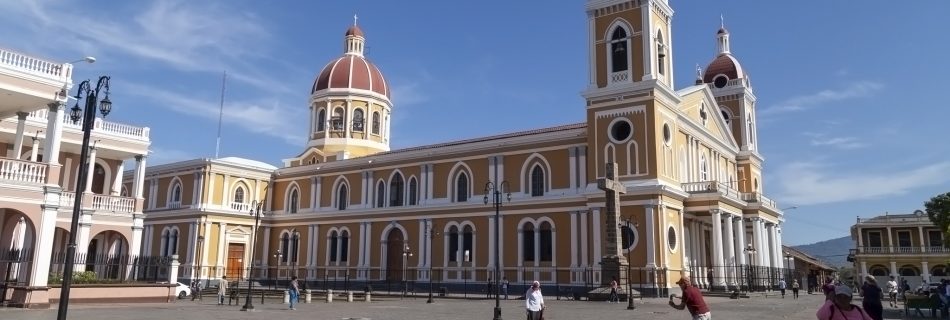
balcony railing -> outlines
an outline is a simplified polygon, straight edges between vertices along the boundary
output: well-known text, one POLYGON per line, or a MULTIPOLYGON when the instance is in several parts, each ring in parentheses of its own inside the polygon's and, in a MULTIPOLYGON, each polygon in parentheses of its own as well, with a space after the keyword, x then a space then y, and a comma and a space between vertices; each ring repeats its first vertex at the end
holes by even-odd
POLYGON ((749 202, 756 202, 765 207, 770 208, 774 210, 779 210, 775 201, 757 192, 753 192, 751 193, 742 193, 742 200, 749 202))
POLYGON ((233 210, 244 212, 250 211, 250 204, 248 203, 236 203, 232 202, 229 207, 233 210))
MULTIPOLYGON (((106 121, 101 118, 96 118, 93 127, 93 132, 98 132, 131 138, 141 140, 149 140, 150 127, 141 127, 115 122, 106 121)), ((49 112, 45 109, 32 111, 27 117, 28 120, 33 120, 41 122, 44 127, 48 119, 49 112)), ((61 121, 65 128, 69 128, 78 130, 82 130, 82 120, 74 124, 69 117, 68 112, 63 112, 61 121)))
POLYGON ((48 166, 44 163, 4 158, 0 158, 0 180, 10 182, 30 184, 43 184, 46 180, 46 174, 48 166))
POLYGON ((708 193, 718 193, 722 196, 736 200, 741 200, 739 191, 731 187, 727 184, 716 181, 706 181, 702 182, 694 182, 682 184, 683 190, 691 194, 708 193))
POLYGON ((17 71, 58 82, 64 82, 69 80, 71 76, 72 65, 67 63, 57 63, 33 57, 5 49, 0 48, 0 67, 17 71))
MULTIPOLYGON (((135 199, 130 197, 126 197, 92 194, 88 194, 83 200, 83 207, 87 209, 91 209, 96 211, 100 211, 118 213, 126 213, 130 214, 135 212, 135 199)), ((73 192, 62 192, 60 200, 60 208, 73 208, 76 194, 73 192)))
POLYGON ((859 247, 856 249, 851 249, 851 253, 864 254, 941 254, 950 253, 950 248, 946 248, 941 246, 930 246, 922 247, 918 246, 902 247, 876 247, 867 246, 863 247, 859 247))

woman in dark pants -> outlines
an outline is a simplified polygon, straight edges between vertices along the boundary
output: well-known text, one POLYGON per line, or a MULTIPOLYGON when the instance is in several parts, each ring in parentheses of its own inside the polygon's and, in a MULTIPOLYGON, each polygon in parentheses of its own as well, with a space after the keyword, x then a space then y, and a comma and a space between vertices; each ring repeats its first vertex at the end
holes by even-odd
POLYGON ((866 276, 864 285, 862 285, 861 290, 863 298, 862 306, 868 315, 875 320, 883 320, 883 307, 882 303, 883 293, 882 289, 877 284, 876 279, 871 275, 866 276))

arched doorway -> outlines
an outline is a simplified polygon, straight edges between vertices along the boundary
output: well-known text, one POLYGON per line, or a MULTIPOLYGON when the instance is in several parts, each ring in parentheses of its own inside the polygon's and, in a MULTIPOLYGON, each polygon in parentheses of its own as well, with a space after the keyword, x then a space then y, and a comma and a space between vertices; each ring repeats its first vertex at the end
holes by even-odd
POLYGON ((403 281, 403 272, 405 268, 403 261, 403 246, 405 242, 403 238, 402 233, 399 229, 394 228, 389 231, 387 238, 387 253, 386 257, 387 275, 387 280, 392 281, 403 281))
POLYGON ((96 163, 94 167, 91 191, 96 194, 103 194, 104 190, 105 178, 105 170, 103 166, 97 163, 96 163))
POLYGON ((0 281, 7 285, 25 285, 29 283, 34 246, 36 239, 35 227, 29 217, 19 211, 11 209, 0 209, 0 281))
POLYGON ((95 272, 98 279, 122 279, 128 271, 130 260, 128 246, 128 241, 124 235, 114 230, 107 230, 97 234, 88 241, 87 247, 87 251, 84 262, 86 266, 85 271, 95 272))

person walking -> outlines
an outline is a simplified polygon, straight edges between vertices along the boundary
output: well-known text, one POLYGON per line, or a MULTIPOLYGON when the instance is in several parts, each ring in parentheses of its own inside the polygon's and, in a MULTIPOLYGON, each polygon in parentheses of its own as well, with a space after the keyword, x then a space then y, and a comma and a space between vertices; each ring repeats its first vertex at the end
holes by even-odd
POLYGON ((863 297, 862 302, 862 306, 868 315, 875 320, 883 320, 883 306, 882 302, 883 296, 883 291, 878 285, 875 278, 869 275, 865 277, 865 281, 861 288, 861 293, 863 297))
POLYGON ((223 305, 225 298, 227 294, 228 286, 228 281, 226 276, 222 276, 218 284, 218 288, 217 292, 218 296, 218 305, 223 305))
POLYGON ((799 297, 799 293, 800 285, 797 279, 796 278, 793 282, 792 287, 793 299, 798 299, 799 297))
POLYGON ((828 300, 817 310, 816 314, 817 320, 873 320, 866 312, 859 307, 851 303, 852 299, 852 289, 845 285, 837 285, 833 292, 832 299, 828 300))
POLYGON ((894 276, 890 276, 890 280, 886 284, 886 289, 889 296, 889 301, 892 308, 897 308, 897 300, 898 286, 894 276))
POLYGON ((618 286, 617 278, 613 276, 613 280, 610 283, 610 293, 608 301, 608 303, 613 302, 619 303, 619 298, 617 290, 618 286))
POLYGON ((680 304, 674 303, 673 299, 678 297, 674 294, 670 295, 669 305, 678 310, 687 309, 690 313, 693 320, 711 320, 711 314, 710 310, 705 302, 699 289, 691 285, 690 278, 684 275, 677 283, 681 288, 683 293, 680 304))
POLYGON ((505 300, 508 300, 509 298, 508 290, 509 286, 509 282, 507 278, 508 277, 503 277, 502 287, 504 294, 505 300))
POLYGON ((834 279, 830 276, 826 278, 825 284, 821 287, 822 291, 825 296, 825 301, 832 300, 834 297, 834 292, 835 288, 834 279))
POLYGON ((298 281, 296 276, 292 276, 288 289, 289 293, 289 310, 296 310, 295 306, 298 301, 299 297, 299 286, 298 281))
POLYGON ((537 280, 532 283, 531 289, 530 287, 525 294, 526 307, 527 315, 527 320, 541 320, 543 311, 545 307, 542 293, 540 289, 540 284, 537 280))
POLYGON ((781 294, 781 295, 784 300, 786 293, 787 285, 784 279, 780 279, 778 284, 781 294))

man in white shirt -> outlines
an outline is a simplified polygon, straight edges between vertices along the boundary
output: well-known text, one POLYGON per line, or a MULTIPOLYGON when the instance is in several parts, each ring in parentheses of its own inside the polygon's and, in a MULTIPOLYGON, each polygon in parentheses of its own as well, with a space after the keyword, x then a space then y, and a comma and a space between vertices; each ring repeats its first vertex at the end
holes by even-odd
POLYGON ((530 287, 525 294, 526 307, 529 320, 540 320, 542 312, 544 308, 544 303, 540 288, 540 284, 537 280, 532 283, 531 289, 530 287))
POLYGON ((889 281, 887 282, 886 287, 887 293, 889 294, 890 302, 891 307, 897 307, 897 303, 896 300, 898 291, 897 287, 897 283, 894 276, 891 276, 889 281))

